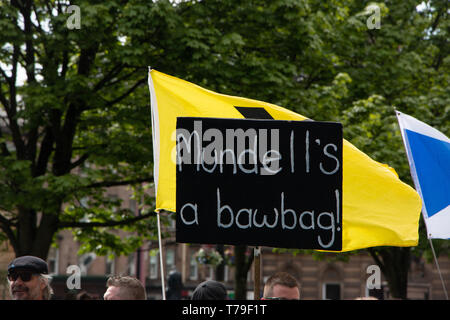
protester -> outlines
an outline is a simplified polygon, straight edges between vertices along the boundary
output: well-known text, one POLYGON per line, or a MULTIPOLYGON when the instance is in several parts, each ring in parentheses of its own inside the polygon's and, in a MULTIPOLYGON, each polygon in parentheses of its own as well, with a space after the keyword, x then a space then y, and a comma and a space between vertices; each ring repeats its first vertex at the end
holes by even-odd
POLYGON ((268 278, 266 282, 264 287, 264 291, 262 300, 300 300, 300 288, 299 284, 295 278, 289 274, 285 272, 278 272, 268 278))
POLYGON ((50 300, 53 293, 53 291, 50 285, 51 278, 48 274, 48 267, 46 261, 34 256, 23 256, 16 258, 8 265, 7 273, 9 291, 12 299, 17 300, 50 300))
POLYGON ((98 296, 96 294, 92 294, 85 291, 82 291, 76 295, 76 300, 99 300, 98 296))
POLYGON ((129 276, 116 276, 110 277, 107 281, 107 290, 104 295, 104 300, 146 300, 146 292, 144 287, 141 282, 137 279, 133 277, 129 276))
POLYGON ((172 271, 169 273, 168 284, 168 288, 166 292, 166 299, 169 300, 181 300, 182 298, 182 292, 183 286, 181 273, 180 273, 176 271, 172 271))
POLYGON ((194 291, 192 296, 192 300, 227 300, 227 291, 225 285, 220 282, 212 280, 208 280, 199 284, 194 291))

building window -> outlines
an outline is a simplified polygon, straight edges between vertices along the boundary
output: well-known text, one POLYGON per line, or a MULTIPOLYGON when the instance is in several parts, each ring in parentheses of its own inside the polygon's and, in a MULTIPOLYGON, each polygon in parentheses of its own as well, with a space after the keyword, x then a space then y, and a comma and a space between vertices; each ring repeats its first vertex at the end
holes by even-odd
POLYGON ((59 259, 59 249, 52 247, 51 247, 48 254, 48 260, 47 258, 48 268, 48 272, 49 274, 53 274, 55 275, 59 273, 58 271, 59 265, 58 263, 59 259))
POLYGON ((109 276, 114 275, 115 271, 115 260, 108 257, 106 258, 105 269, 105 274, 109 276))
POLYGON ((206 274, 206 280, 213 280, 214 278, 214 269, 211 265, 207 265, 206 274))
POLYGON ((190 260, 189 277, 190 280, 197 280, 198 278, 198 263, 195 257, 195 253, 197 252, 193 252, 191 255, 190 260))
POLYGON ((156 254, 150 256, 149 267, 149 275, 150 279, 157 279, 158 277, 158 254, 156 254))
POLYGON ((230 280, 229 273, 230 270, 228 265, 225 265, 224 270, 224 281, 227 282, 230 280))
POLYGON ((340 300, 341 298, 341 287, 339 283, 324 283, 323 288, 323 299, 326 300, 340 300))
POLYGON ((168 216, 169 221, 168 230, 171 231, 175 231, 176 227, 176 219, 174 213, 169 213, 168 216))
MULTIPOLYGON (((127 274, 131 276, 136 276, 136 253, 131 253, 128 257, 127 270, 127 274)), ((139 276, 138 274, 137 276, 139 276)))
POLYGON ((168 273, 176 269, 175 258, 175 250, 173 249, 167 249, 166 252, 166 269, 168 273))
POLYGON ((88 254, 83 254, 83 255, 79 257, 79 263, 80 270, 82 275, 86 275, 88 274, 88 270, 89 268, 96 258, 96 254, 94 253, 86 253, 88 254))
POLYGON ((137 201, 133 199, 129 199, 129 209, 133 212, 135 216, 139 215, 138 204, 137 206, 137 201))
POLYGON ((118 201, 119 199, 118 195, 112 194, 113 195, 109 195, 109 199, 111 203, 112 207, 111 211, 113 212, 111 213, 117 213, 120 207, 119 205, 119 207, 115 205, 112 205, 113 203, 118 201))

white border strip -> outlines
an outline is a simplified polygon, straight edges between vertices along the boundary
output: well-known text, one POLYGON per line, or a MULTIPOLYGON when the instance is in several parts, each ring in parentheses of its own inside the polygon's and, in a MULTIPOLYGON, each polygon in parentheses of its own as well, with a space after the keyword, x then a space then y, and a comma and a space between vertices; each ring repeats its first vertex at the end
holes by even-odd
MULTIPOLYGON (((410 168, 411 177, 412 177, 415 187, 421 198, 423 199, 422 190, 421 192, 420 184, 418 180, 417 173, 413 157, 410 148, 409 142, 406 134, 404 130, 405 130, 405 122, 402 117, 405 115, 397 110, 396 113, 399 124, 401 134, 410 168)), ((422 200, 422 207, 422 212, 425 218, 428 218, 428 215, 426 211, 426 208, 422 200)))
POLYGON ((154 171, 155 197, 157 194, 158 186, 159 170, 159 166, 160 136, 158 110, 156 95, 151 75, 151 66, 148 69, 148 82, 150 94, 151 113, 152 131, 153 150, 154 164, 154 171))
POLYGON ((403 129, 407 129, 432 138, 444 141, 450 143, 450 139, 440 131, 417 119, 413 117, 403 113, 396 111, 398 119, 400 124, 403 129))
POLYGON ((441 234, 441 228, 436 228, 436 226, 442 223, 446 224, 448 217, 444 217, 441 213, 448 211, 449 207, 445 208, 440 212, 435 214, 431 217, 429 217, 424 203, 423 196, 418 178, 413 156, 412 155, 408 139, 404 129, 406 129, 426 135, 436 139, 443 140, 448 139, 447 137, 434 128, 430 127, 433 131, 440 133, 440 139, 435 135, 426 134, 417 130, 416 124, 420 127, 425 128, 430 126, 412 117, 402 113, 396 110, 396 113, 400 129, 410 168, 411 175, 416 189, 422 200, 422 212, 427 230, 427 235, 428 239, 437 238, 442 238, 447 239, 446 235, 441 234), (409 121, 413 121, 415 126, 411 127, 409 124, 409 121), (440 230, 436 233, 433 233, 434 230, 440 230))

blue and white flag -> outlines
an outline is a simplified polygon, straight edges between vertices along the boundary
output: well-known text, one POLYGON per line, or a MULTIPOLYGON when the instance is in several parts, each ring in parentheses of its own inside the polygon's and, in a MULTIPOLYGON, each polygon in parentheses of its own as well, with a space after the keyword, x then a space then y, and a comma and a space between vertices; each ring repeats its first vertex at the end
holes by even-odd
POLYGON ((421 197, 423 202, 422 210, 427 230, 428 238, 450 239, 450 139, 441 132, 426 124, 406 114, 396 111, 399 124, 409 163, 413 180, 417 191, 421 197))

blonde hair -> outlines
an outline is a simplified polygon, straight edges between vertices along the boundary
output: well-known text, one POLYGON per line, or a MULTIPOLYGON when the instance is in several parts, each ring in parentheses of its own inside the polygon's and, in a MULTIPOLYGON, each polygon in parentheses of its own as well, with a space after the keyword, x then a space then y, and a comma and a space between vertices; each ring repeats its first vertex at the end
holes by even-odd
POLYGON ((264 291, 264 297, 270 297, 273 293, 273 287, 276 285, 280 285, 292 288, 298 287, 300 293, 300 286, 298 282, 294 277, 289 274, 285 272, 277 272, 268 278, 265 284, 264 291))
POLYGON ((46 300, 50 300, 54 292, 50 285, 52 278, 50 275, 44 274, 40 274, 39 277, 39 279, 45 283, 46 285, 43 291, 43 299, 46 300))
POLYGON ((122 299, 131 300, 146 300, 146 292, 144 287, 141 282, 136 278, 129 276, 113 276, 108 279, 106 285, 108 287, 112 286, 120 288, 119 293, 122 299))

